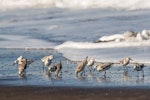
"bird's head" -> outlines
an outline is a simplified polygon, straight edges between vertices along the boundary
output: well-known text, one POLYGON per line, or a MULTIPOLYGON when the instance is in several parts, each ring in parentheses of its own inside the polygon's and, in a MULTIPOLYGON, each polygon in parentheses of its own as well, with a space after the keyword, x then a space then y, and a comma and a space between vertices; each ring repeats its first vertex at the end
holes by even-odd
POLYGON ((52 60, 54 58, 53 55, 51 55, 47 58, 50 60, 52 60))
POLYGON ((132 61, 134 60, 130 57, 127 58, 132 61))
POLYGON ((141 64, 141 68, 147 67, 143 64, 141 64))

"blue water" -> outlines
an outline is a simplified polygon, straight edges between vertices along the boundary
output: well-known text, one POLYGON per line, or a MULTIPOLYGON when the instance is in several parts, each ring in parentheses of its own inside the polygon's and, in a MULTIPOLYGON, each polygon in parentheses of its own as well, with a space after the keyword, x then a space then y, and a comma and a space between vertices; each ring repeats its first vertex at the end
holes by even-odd
POLYGON ((72 10, 64 9, 52 8, 50 9, 37 9, 23 10, 19 10, 0 12, 0 22, 1 20, 0 27, 0 34, 11 35, 15 35, 28 36, 31 38, 41 39, 42 40, 59 44, 64 42, 67 41, 83 41, 81 42, 93 41, 97 40, 100 36, 107 35, 115 34, 118 33, 122 33, 129 30, 132 30, 136 32, 141 31, 144 29, 149 29, 149 24, 148 22, 150 21, 149 16, 148 18, 150 12, 149 10, 127 11, 120 11, 105 9, 99 9, 77 10, 72 10))

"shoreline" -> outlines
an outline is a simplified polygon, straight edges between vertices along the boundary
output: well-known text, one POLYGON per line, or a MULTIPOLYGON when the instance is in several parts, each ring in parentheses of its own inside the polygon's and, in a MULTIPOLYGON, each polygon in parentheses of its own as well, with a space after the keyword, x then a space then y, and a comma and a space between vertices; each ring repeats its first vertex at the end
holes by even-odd
POLYGON ((0 86, 0 94, 1 100, 7 100, 11 99, 18 100, 29 100, 33 99, 40 100, 45 100, 49 99, 56 100, 71 100, 69 99, 76 100, 109 100, 113 98, 115 100, 149 100, 149 98, 150 88, 138 88, 120 87, 103 87, 93 88, 75 87, 51 87, 31 86, 0 86))
MULTIPOLYGON (((0 49, 4 49, 15 50, 26 50, 24 51, 33 50, 49 50, 54 51, 60 53, 62 53, 57 50, 58 49, 50 48, 43 48, 45 47, 41 48, 36 48, 32 47, 34 48, 28 47, 30 48, 26 47, 24 48, 0 48, 0 49)), ((76 64, 80 62, 79 60, 77 61, 72 60, 64 56, 62 56, 64 59, 72 63, 76 64)), ((113 62, 115 61, 111 62, 110 61, 106 62, 107 61, 103 62, 95 61, 95 63, 113 63, 117 65, 119 65, 119 62, 113 62)), ((150 65, 150 62, 138 62, 141 63, 146 64, 146 65, 150 65)), ((132 62, 129 64, 136 64, 137 62, 132 62)))

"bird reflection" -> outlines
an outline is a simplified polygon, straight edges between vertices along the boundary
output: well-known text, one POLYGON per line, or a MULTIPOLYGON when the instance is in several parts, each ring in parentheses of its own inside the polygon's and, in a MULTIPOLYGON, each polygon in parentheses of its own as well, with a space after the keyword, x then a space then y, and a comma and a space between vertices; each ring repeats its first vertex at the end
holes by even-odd
POLYGON ((86 77, 84 76, 76 76, 75 78, 80 81, 85 81, 86 79, 86 77))
POLYGON ((59 76, 58 77, 54 77, 56 76, 48 71, 45 73, 44 74, 45 78, 47 78, 51 80, 58 80, 63 78, 59 76))
POLYGON ((139 77, 139 71, 141 71, 143 75, 142 75, 144 78, 144 72, 143 68, 146 66, 143 64, 136 63, 133 67, 134 71, 137 71, 137 75, 138 73, 137 77, 139 77))
POLYGON ((124 70, 122 74, 122 77, 124 81, 128 81, 130 77, 128 71, 126 70, 124 70))
POLYGON ((136 82, 136 83, 141 84, 139 83, 144 83, 144 77, 137 77, 136 82))
POLYGON ((91 78, 95 76, 94 75, 90 70, 87 74, 87 77, 91 78))
POLYGON ((96 81, 100 83, 110 83, 111 81, 112 80, 108 77, 102 76, 104 77, 96 77, 96 81))

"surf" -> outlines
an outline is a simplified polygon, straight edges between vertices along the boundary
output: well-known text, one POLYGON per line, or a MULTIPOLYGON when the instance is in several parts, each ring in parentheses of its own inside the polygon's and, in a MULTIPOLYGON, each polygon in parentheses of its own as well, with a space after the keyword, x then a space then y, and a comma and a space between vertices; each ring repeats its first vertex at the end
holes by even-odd
POLYGON ((150 1, 148 0, 114 0, 116 1, 112 0, 106 0, 108 1, 104 0, 0 0, 1 4, 0 2, 0 10, 8 10, 17 9, 34 8, 50 8, 54 7, 61 8, 78 9, 84 9, 99 8, 108 9, 106 8, 121 10, 119 9, 128 10, 133 10, 146 9, 150 9, 150 1))

